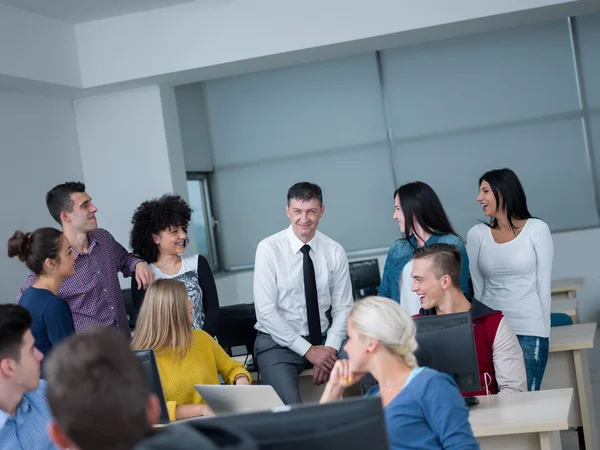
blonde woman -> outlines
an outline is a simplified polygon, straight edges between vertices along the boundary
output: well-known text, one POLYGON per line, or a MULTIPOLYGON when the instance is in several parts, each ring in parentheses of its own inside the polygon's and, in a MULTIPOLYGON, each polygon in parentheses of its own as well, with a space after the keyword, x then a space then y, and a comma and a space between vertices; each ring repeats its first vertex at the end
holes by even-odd
POLYGON ((349 360, 337 360, 321 399, 321 404, 341 399, 345 389, 358 381, 367 373, 371 373, 378 383, 366 395, 380 395, 384 408, 391 450, 404 449, 479 449, 479 445, 473 436, 468 419, 469 412, 457 387, 451 377, 428 368, 418 367, 414 353, 417 348, 414 322, 397 302, 381 297, 369 297, 355 303, 348 318, 348 340, 345 347, 349 360))
POLYGON ((205 331, 192 329, 194 305, 188 297, 185 283, 172 279, 158 279, 147 289, 142 307, 139 314, 132 346, 133 350, 154 349, 171 421, 212 414, 212 412, 194 388, 194 384, 220 384, 219 374, 227 384, 245 385, 250 384, 251 376, 242 364, 232 359, 205 331))

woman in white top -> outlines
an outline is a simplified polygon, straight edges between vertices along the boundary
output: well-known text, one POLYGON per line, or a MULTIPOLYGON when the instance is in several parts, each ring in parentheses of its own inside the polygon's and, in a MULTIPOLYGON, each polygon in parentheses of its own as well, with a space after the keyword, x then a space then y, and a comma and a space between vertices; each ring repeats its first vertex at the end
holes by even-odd
POLYGON ((477 200, 482 206, 485 216, 490 217, 489 223, 480 223, 471 228, 467 236, 467 249, 475 298, 491 308, 502 311, 516 333, 524 355, 529 390, 539 390, 548 358, 550 323, 551 275, 553 256, 553 244, 550 230, 545 222, 532 217, 528 209, 525 193, 516 174, 509 169, 487 171, 479 180, 479 193, 477 200))
MULTIPOLYGON (((136 210, 133 216, 130 244, 134 254, 147 261, 154 274, 156 279, 171 278, 184 282, 189 297, 194 305, 194 314, 193 329, 202 329, 212 336, 216 336, 219 320, 219 303, 215 281, 208 262, 204 256, 196 254, 185 257, 181 256, 188 242, 187 231, 192 212, 190 206, 178 195, 167 194, 160 198, 143 202, 136 210)), ((139 288, 133 275, 131 291, 133 302, 138 312, 143 300, 144 291, 139 288)))

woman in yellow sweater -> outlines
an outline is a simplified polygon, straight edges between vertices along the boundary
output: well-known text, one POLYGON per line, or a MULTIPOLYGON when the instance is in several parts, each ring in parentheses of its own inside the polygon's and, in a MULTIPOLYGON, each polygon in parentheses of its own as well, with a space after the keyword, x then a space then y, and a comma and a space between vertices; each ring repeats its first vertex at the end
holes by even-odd
POLYGON ((242 364, 232 359, 209 334, 201 330, 192 330, 193 317, 193 304, 188 297, 184 282, 172 279, 158 279, 150 285, 146 292, 136 325, 135 336, 131 345, 134 350, 151 349, 155 351, 158 366, 171 421, 212 414, 210 409, 194 388, 194 384, 220 384, 219 374, 227 384, 245 385, 250 384, 251 376, 242 364))

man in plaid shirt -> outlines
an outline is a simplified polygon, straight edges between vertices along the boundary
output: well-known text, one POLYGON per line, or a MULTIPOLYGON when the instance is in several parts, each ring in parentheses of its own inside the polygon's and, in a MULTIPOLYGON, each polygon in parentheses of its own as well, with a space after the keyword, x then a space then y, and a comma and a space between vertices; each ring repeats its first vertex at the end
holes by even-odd
MULTIPOLYGON (((118 271, 128 278, 134 272, 139 286, 145 289, 155 278, 148 264, 130 253, 107 231, 98 227, 96 216, 97 209, 92 202, 90 197, 85 191, 85 185, 80 182, 67 182, 56 186, 46 194, 46 203, 50 214, 62 227, 64 235, 69 241, 73 251, 77 256, 74 275, 64 280, 58 294, 68 305, 73 317, 74 329, 78 332, 91 326, 98 325, 109 327, 115 327, 130 338, 130 332, 124 302, 118 278, 118 271)), ((17 305, 23 292, 36 282, 36 276, 31 272, 22 288, 15 302, 17 305)))

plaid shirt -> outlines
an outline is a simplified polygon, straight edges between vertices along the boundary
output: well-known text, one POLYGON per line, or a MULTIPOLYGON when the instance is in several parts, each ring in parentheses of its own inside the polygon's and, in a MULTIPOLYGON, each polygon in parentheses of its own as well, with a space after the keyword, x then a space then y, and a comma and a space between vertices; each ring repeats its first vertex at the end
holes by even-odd
MULTIPOLYGON (((79 332, 93 325, 114 326, 130 338, 130 331, 124 302, 118 277, 118 272, 122 272, 125 277, 130 276, 141 259, 135 257, 119 244, 109 232, 103 229, 97 229, 88 233, 88 253, 77 253, 74 275, 64 280, 57 295, 66 301, 72 314, 75 331, 79 332)), ((28 277, 15 302, 17 304, 25 290, 35 283, 37 277, 32 273, 28 277)))

